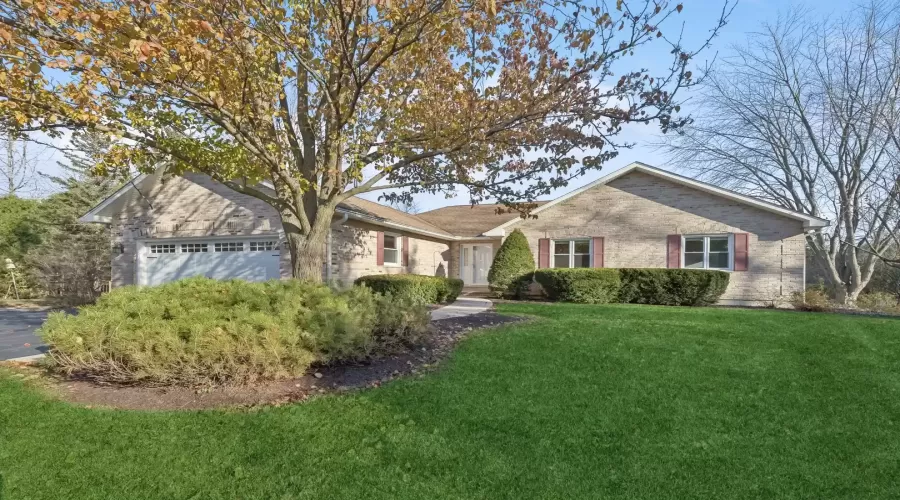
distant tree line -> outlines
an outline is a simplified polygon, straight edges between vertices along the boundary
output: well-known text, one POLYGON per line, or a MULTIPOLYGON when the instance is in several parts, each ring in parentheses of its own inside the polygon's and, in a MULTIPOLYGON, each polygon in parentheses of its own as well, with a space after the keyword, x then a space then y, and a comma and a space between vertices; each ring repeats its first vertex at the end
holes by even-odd
MULTIPOLYGON (((87 131, 73 133, 69 146, 63 149, 65 160, 59 163, 62 174, 45 178, 60 190, 44 199, 23 198, 13 189, 0 196, 0 262, 10 258, 16 269, 0 269, 1 292, 6 296, 14 274, 20 298, 30 298, 44 296, 58 297, 71 302, 83 302, 93 300, 104 289, 110 278, 110 246, 107 228, 99 225, 79 223, 78 218, 118 188, 118 182, 112 178, 95 175, 93 171, 96 161, 110 146, 110 140, 105 136, 87 131)), ((17 187, 34 181, 24 177, 42 175, 32 169, 22 173, 10 171, 17 187)), ((22 145, 7 144, 16 151, 27 155, 26 140, 21 138, 22 145)), ((33 158, 21 158, 17 165, 32 165, 33 158)))

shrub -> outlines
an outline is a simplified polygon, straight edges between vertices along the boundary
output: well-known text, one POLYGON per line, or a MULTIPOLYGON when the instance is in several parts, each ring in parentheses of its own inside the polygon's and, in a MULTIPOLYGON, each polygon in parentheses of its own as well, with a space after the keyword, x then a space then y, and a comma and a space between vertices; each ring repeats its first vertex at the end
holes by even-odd
POLYGON ((896 294, 883 292, 862 293, 858 298, 856 305, 861 309, 892 314, 900 314, 900 301, 896 294))
POLYGON ((463 287, 463 280, 457 279, 422 275, 402 274, 395 274, 391 275, 371 275, 360 277, 354 283, 366 287, 377 293, 390 295, 396 299, 406 299, 415 304, 438 304, 451 302, 455 300, 461 292, 463 287))
MULTIPOLYGON (((427 333, 430 320, 430 314, 426 308, 407 297, 395 297, 389 294, 373 294, 376 310, 376 321, 374 332, 376 349, 381 353, 388 353, 396 351, 404 347, 414 346, 423 342, 427 333)), ((361 287, 355 287, 356 290, 363 290, 367 293, 371 293, 367 288, 361 287)))
POLYGON ((619 269, 621 280, 620 301, 626 303, 686 306, 702 306, 714 304, 725 291, 729 281, 729 274, 721 271, 682 269, 619 269))
POLYGON ((488 280, 491 291, 501 296, 514 297, 519 295, 520 290, 518 285, 523 276, 530 275, 535 269, 535 263, 534 258, 525 236, 520 229, 516 229, 506 238, 496 254, 488 274, 488 280))
POLYGON ((796 310, 812 312, 821 312, 830 311, 835 308, 835 304, 823 289, 814 287, 810 287, 804 292, 796 292, 791 295, 790 304, 796 310))
POLYGON ((540 283, 551 300, 557 301, 592 304, 603 304, 617 301, 619 292, 620 283, 619 272, 615 269, 605 269, 578 268, 574 269, 542 269, 535 271, 534 276, 535 280, 540 283))
POLYGON ((425 330, 420 318, 425 309, 402 301, 388 301, 360 287, 337 293, 323 285, 293 280, 259 283, 192 278, 156 287, 123 287, 102 296, 95 305, 82 307, 77 315, 53 312, 38 333, 50 344, 49 359, 52 366, 67 374, 114 382, 166 384, 190 384, 249 381, 301 376, 311 364, 363 358, 380 348, 381 341, 388 345, 414 338, 425 330))

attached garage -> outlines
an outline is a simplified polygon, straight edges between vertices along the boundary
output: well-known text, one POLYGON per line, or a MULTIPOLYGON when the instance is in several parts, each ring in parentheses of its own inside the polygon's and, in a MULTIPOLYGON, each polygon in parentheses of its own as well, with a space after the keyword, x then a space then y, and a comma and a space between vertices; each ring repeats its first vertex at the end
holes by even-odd
POLYGON ((280 251, 277 236, 258 236, 238 238, 149 239, 138 242, 137 257, 137 284, 142 285, 156 285, 194 276, 205 276, 216 279, 242 279, 250 281, 262 281, 280 278, 280 251))

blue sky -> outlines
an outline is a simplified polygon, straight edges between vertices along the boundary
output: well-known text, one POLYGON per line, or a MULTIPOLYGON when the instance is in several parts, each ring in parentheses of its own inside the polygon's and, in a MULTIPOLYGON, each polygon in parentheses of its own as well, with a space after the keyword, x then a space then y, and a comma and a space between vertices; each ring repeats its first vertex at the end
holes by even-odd
MULTIPOLYGON (((728 22, 709 50, 695 61, 701 63, 728 55, 730 46, 743 43, 748 34, 758 30, 766 22, 773 22, 793 5, 800 6, 810 9, 810 14, 820 16, 839 16, 860 4, 834 0, 820 0, 813 3, 781 0, 739 0, 728 22)), ((677 170, 677 165, 668 164, 664 154, 651 145, 660 139, 658 126, 653 125, 636 125, 626 129, 620 137, 621 142, 636 143, 634 148, 620 150, 619 156, 604 165, 601 170, 591 172, 543 198, 551 199, 580 187, 636 161, 642 162, 670 170, 677 170)), ((708 31, 717 20, 723 5, 722 0, 683 0, 684 9, 678 22, 685 21, 684 38, 686 48, 695 47, 708 36, 708 31)), ((423 211, 450 205, 469 203, 468 197, 459 189, 459 195, 449 199, 442 195, 417 195, 416 200, 417 207, 423 211)), ((635 55, 634 65, 664 71, 670 60, 667 53, 654 54, 643 51, 635 55)), ((689 98, 681 112, 690 112, 690 92, 681 96, 689 98)), ((376 202, 379 192, 363 195, 376 202)), ((677 27, 674 23, 667 31, 677 27)), ((679 0, 670 0, 674 4, 679 0)))
MULTIPOLYGON (((697 62, 709 61, 718 54, 719 59, 728 54, 730 45, 743 43, 749 33, 758 30, 762 23, 773 20, 792 5, 801 5, 809 8, 814 15, 829 16, 839 16, 860 4, 834 0, 819 0, 815 2, 792 2, 781 0, 740 0, 735 8, 729 21, 708 51, 700 56, 697 62)), ((552 198, 579 187, 635 161, 640 161, 671 170, 677 170, 677 166, 668 164, 664 155, 649 145, 658 140, 658 126, 636 125, 625 130, 621 137, 622 141, 637 143, 634 148, 621 150, 619 156, 606 164, 602 170, 592 172, 571 182, 568 186, 553 193, 548 198, 552 198)), ((707 36, 709 28, 713 26, 722 8, 722 0, 682 0, 684 10, 677 22, 685 21, 685 46, 689 48, 698 44, 707 36)), ((448 205, 468 203, 468 198, 463 195, 448 199, 442 195, 420 195, 416 197, 417 206, 423 211, 448 205)), ((635 55, 634 65, 664 71, 668 63, 667 54, 657 54, 643 51, 635 55)), ((49 151, 43 154, 38 169, 51 175, 59 172, 56 161, 62 157, 58 152, 49 151)), ((691 108, 689 99, 681 111, 689 113, 691 108)), ((364 196, 376 201, 378 192, 364 196)), ((689 91, 682 97, 690 97, 689 91)), ((673 24, 669 30, 676 28, 673 24)))

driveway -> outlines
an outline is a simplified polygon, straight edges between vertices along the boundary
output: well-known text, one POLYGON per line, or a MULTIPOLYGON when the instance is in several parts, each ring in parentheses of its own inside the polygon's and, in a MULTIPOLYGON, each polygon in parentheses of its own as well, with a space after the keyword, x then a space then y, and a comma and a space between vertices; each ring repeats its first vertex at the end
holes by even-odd
POLYGON ((42 343, 41 339, 34 334, 35 330, 43 323, 47 316, 48 311, 41 311, 0 308, 0 360, 5 360, 15 358, 35 355, 43 352, 47 349, 42 343))

